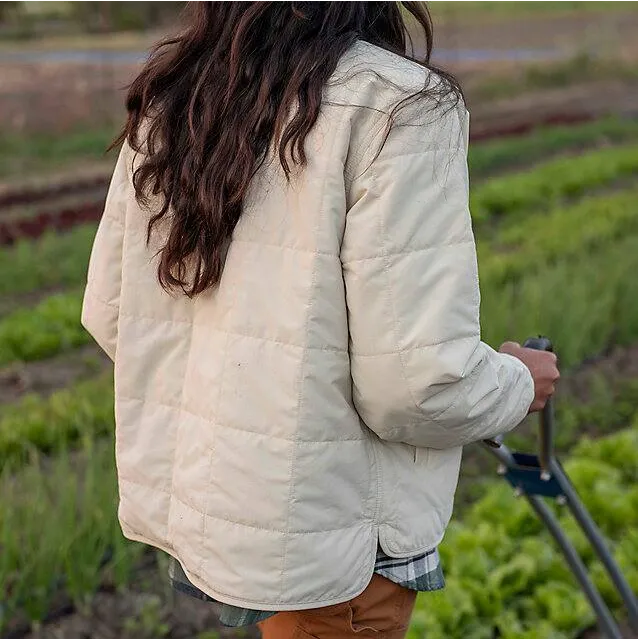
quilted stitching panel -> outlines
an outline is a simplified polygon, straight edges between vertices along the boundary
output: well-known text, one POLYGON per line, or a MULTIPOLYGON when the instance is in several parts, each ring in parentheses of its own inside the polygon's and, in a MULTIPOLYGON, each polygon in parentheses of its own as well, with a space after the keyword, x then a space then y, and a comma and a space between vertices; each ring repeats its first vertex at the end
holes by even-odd
MULTIPOLYGON (((269 338, 283 343, 302 344, 307 314, 307 302, 311 294, 309 285, 316 257, 313 253, 280 248, 275 246, 263 246, 252 243, 241 243, 239 247, 233 247, 227 259, 227 280, 223 285, 232 288, 234 293, 232 317, 227 320, 233 332, 251 336, 269 338)), ((216 299, 213 304, 219 304, 216 299)))
POLYGON ((187 348, 191 329, 188 325, 166 322, 120 314, 119 330, 120 338, 125 343, 126 356, 116 363, 116 390, 133 390, 137 396, 151 400, 155 398, 173 406, 179 406, 182 393, 182 384, 186 371, 188 353, 187 348), (152 349, 147 348, 149 344, 153 345, 152 349))
POLYGON ((210 462, 211 455, 209 453, 215 445, 217 429, 215 424, 209 419, 202 418, 188 412, 182 411, 179 418, 180 422, 175 451, 173 478, 173 491, 175 496, 184 503, 191 505, 193 509, 203 514, 206 508, 206 499, 209 492, 210 462))
POLYGON ((366 437, 362 430, 358 415, 353 408, 351 399, 352 385, 349 369, 349 357, 347 353, 325 351, 310 353, 305 365, 302 386, 302 394, 305 399, 298 417, 299 431, 296 437, 301 441, 317 441, 362 440, 366 437))
MULTIPOLYGON (((410 253, 389 258, 386 263, 386 281, 391 289, 393 312, 397 329, 396 333, 395 350, 400 351, 455 340, 469 333, 476 335, 478 324, 478 308, 479 304, 474 244, 445 245, 433 253, 410 253), (407 287, 398 284, 409 279, 411 285, 407 287), (391 275, 387 271, 387 264, 391 264, 391 275)), ((371 291, 366 287, 366 294, 371 291)))
POLYGON ((288 507, 289 471, 285 461, 291 457, 294 446, 293 441, 280 439, 239 430, 229 430, 218 426, 213 450, 211 476, 208 482, 208 497, 206 503, 206 515, 265 529, 284 529, 288 507), (259 481, 255 482, 256 469, 259 481))
POLYGON ((354 526, 363 520, 371 520, 372 516, 369 501, 371 486, 371 467, 367 448, 360 439, 338 443, 298 443, 297 448, 294 483, 296 488, 290 514, 289 525, 291 533, 308 532, 318 529, 325 529, 354 526))
MULTIPOLYGON (((216 518, 208 517, 205 520, 205 534, 202 551, 203 561, 198 571, 208 585, 221 595, 226 594, 239 599, 249 607, 267 609, 267 607, 251 605, 253 603, 274 602, 280 598, 275 585, 280 574, 282 558, 281 551, 284 535, 280 532, 267 529, 250 527, 216 518), (255 549, 259 554, 259 562, 250 551, 255 549), (244 558, 244 562, 239 563, 238 558, 244 558)), ((184 518, 190 517, 185 513, 184 518)))
POLYGON ((118 469, 119 474, 139 484, 145 484, 158 490, 170 492, 173 466, 173 452, 179 413, 177 409, 163 405, 118 397, 117 404, 118 421, 116 429, 116 449, 118 469))
POLYGON ((218 419, 219 423, 284 438, 293 438, 297 431, 297 420, 299 389, 299 371, 303 350, 299 347, 241 336, 229 335, 225 355, 226 362, 225 373, 221 394, 218 419))
POLYGON ((168 515, 171 498, 170 493, 162 491, 152 484, 140 483, 129 480, 126 476, 119 474, 118 478, 121 498, 118 514, 120 519, 124 523, 142 539, 149 540, 164 547, 170 547, 168 531, 168 515))
POLYGON ((224 374, 225 362, 224 354, 228 338, 226 333, 215 328, 213 324, 198 322, 190 328, 192 335, 191 340, 193 357, 190 358, 183 381, 183 393, 181 399, 181 405, 184 410, 210 421, 212 425, 218 418, 218 402, 224 374))
POLYGON ((298 603, 314 603, 339 598, 343 601, 361 592, 372 577, 376 547, 374 525, 364 520, 350 528, 316 534, 289 535, 288 556, 296 561, 287 564, 281 599, 290 600, 293 592, 298 603), (308 548, 312 548, 312 553, 308 553, 308 548))

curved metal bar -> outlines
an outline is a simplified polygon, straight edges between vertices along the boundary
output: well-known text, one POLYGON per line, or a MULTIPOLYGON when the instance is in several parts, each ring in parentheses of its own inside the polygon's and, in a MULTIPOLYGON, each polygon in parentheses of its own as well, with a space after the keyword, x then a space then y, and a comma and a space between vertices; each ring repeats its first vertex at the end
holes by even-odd
POLYGON ((608 574, 615 586, 627 609, 630 627, 634 633, 638 633, 638 600, 631 587, 622 573, 613 556, 609 550, 602 534, 583 504, 565 472, 557 461, 552 461, 551 471, 561 488, 567 505, 583 532, 587 537, 596 554, 603 564, 608 574))

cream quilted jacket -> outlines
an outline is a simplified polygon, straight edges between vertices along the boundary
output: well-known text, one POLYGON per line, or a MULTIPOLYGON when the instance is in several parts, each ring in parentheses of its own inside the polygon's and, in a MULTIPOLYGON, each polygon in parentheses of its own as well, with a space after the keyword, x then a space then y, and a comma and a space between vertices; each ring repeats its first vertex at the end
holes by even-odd
POLYGON ((155 246, 145 246, 146 213, 137 206, 131 184, 132 151, 125 146, 117 164, 91 258, 82 322, 115 363, 116 452, 120 491, 119 517, 125 536, 160 548, 179 559, 194 585, 223 602, 255 609, 278 610, 318 607, 346 601, 363 591, 372 575, 378 540, 388 555, 404 558, 431 548, 441 540, 450 517, 463 445, 512 429, 525 416, 533 398, 533 383, 527 367, 513 357, 499 354, 480 341, 477 266, 468 206, 467 113, 462 106, 451 109, 416 103, 401 111, 379 156, 374 157, 385 132, 388 110, 410 91, 437 80, 420 67, 373 46, 359 42, 343 58, 325 92, 321 116, 307 140, 308 166, 288 183, 276 161, 267 161, 255 178, 229 250, 220 286, 192 300, 166 294, 156 282, 155 246))

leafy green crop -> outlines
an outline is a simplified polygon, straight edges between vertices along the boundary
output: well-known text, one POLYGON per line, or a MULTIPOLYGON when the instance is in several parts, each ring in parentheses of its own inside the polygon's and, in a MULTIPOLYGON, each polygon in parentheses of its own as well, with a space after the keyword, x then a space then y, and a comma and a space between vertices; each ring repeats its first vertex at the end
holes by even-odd
POLYGON ((476 188, 471 195, 470 202, 473 219, 479 227, 494 217, 499 216, 520 220, 531 211, 539 212, 554 206, 564 199, 578 197, 594 189, 611 185, 624 178, 635 176, 638 171, 638 144, 621 147, 595 150, 579 157, 555 159, 520 173, 492 179, 476 188))
POLYGON ((0 458, 5 466, 15 462, 25 462, 34 451, 50 453, 68 446, 76 441, 109 433, 113 428, 113 380, 109 377, 79 383, 72 387, 55 392, 49 398, 43 399, 36 395, 30 395, 13 404, 0 408, 0 458))
MULTIPOLYGON (((442 593, 424 593, 419 596, 409 638, 489 638, 498 637, 521 638, 573 638, 594 623, 594 615, 551 538, 544 530, 524 500, 515 500, 508 485, 493 483, 484 496, 468 511, 462 523, 453 522, 440 549, 448 587, 442 593)), ((627 430, 597 441, 585 441, 577 447, 565 467, 581 497, 608 539, 613 542, 616 557, 634 590, 638 590, 638 420, 627 430)), ((589 552, 583 554, 597 585, 610 604, 616 607, 620 604, 600 566, 589 552)), ((566 530, 573 534, 576 528, 568 514, 561 512, 560 519, 566 530)), ((579 551, 588 551, 582 536, 575 536, 579 551)))
POLYGON ((31 621, 42 621, 63 590, 81 608, 104 582, 121 589, 129 583, 144 550, 144 546, 123 540, 117 518, 117 491, 114 466, 112 437, 98 443, 87 437, 77 451, 59 450, 57 456, 49 460, 36 459, 16 472, 6 467, 0 477, 0 591, 3 595, 0 616, 0 630, 6 629, 14 619, 26 618, 31 621))
POLYGON ((492 275, 489 270, 481 280, 482 302, 482 330, 484 339, 495 346, 512 337, 523 339, 531 335, 545 334, 552 336, 564 367, 574 366, 588 356, 598 354, 611 345, 629 344, 638 337, 638 279, 633 274, 638 273, 638 236, 631 235, 590 254, 584 253, 572 259, 551 264, 541 262, 519 279, 503 284, 500 274, 492 275))
POLYGON ((69 292, 48 297, 33 309, 20 309, 0 319, 0 365, 21 360, 25 361, 41 359, 54 355, 64 350, 88 343, 91 338, 82 327, 80 321, 82 298, 81 293, 69 292))
POLYGON ((471 145, 468 159, 471 178, 479 178, 490 177, 502 170, 510 171, 514 168, 521 168, 543 159, 552 154, 576 151, 599 145, 606 145, 638 139, 638 120, 611 118, 583 124, 542 128, 523 136, 517 136, 471 145))
POLYGON ((0 273, 4 276, 0 280, 0 295, 20 294, 53 287, 81 285, 85 279, 91 246, 96 229, 96 225, 92 223, 78 226, 65 233, 49 232, 36 241, 22 240, 12 246, 0 250, 0 273))
POLYGON ((619 239, 638 234, 638 211, 635 206, 638 201, 638 188, 609 195, 590 196, 572 205, 552 209, 542 216, 532 216, 506 224, 494 233, 491 241, 479 242, 481 276, 484 281, 506 283, 542 269, 553 263, 589 256, 600 248, 608 250, 619 239))

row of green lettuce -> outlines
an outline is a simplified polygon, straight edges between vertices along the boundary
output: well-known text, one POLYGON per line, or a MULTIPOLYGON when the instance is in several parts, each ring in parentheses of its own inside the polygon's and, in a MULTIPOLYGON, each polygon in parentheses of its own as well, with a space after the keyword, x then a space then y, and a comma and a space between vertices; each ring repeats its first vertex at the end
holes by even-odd
MULTIPOLYGON (((0 630, 9 631, 22 621, 41 622, 62 590, 78 608, 87 604, 99 588, 127 589, 142 559, 143 547, 123 540, 117 522, 117 495, 113 451, 112 380, 104 377, 57 393, 47 399, 32 397, 4 409, 0 418, 0 454, 21 464, 5 465, 0 477, 0 590, 4 595, 0 616, 0 630), (42 457, 41 451, 57 455, 42 457)), ((554 545, 523 500, 516 500, 507 484, 495 479, 485 485, 485 492, 477 502, 465 510, 462 522, 453 522, 440 549, 448 588, 443 593, 420 594, 409 637, 489 638, 574 637, 594 623, 594 617, 554 545)), ((638 589, 638 418, 634 401, 638 388, 633 384, 632 394, 617 404, 624 407, 625 414, 614 417, 617 424, 626 415, 632 424, 624 430, 595 441, 584 440, 572 449, 565 467, 605 535, 612 541, 616 557, 634 589, 638 589)), ((620 604, 598 563, 568 517, 563 515, 560 520, 571 535, 607 601, 615 608, 620 604)), ((601 429, 608 425, 610 406, 589 407, 589 419, 601 418, 601 429)))
POLYGON ((469 166, 472 179, 483 179, 504 171, 509 171, 526 167, 552 156, 578 153, 594 147, 609 146, 638 139, 638 119, 623 119, 612 117, 576 125, 555 126, 537 129, 526 135, 500 138, 471 145, 469 153, 469 166))
POLYGON ((630 144, 625 146, 596 149, 575 157, 560 157, 543 163, 521 172, 492 178, 473 190, 470 199, 472 217, 478 232, 487 224, 505 217, 508 221, 525 219, 531 212, 541 212, 562 202, 575 199, 593 191, 610 188, 625 180, 635 179, 638 172, 638 145, 630 144))
MULTIPOLYGON (((441 551, 447 586, 442 593, 420 595, 412 623, 410 638, 575 638, 595 623, 594 615, 556 546, 525 500, 514 498, 510 487, 505 482, 491 485, 482 498, 466 511, 462 522, 453 522, 441 547, 441 551)), ((616 559, 634 591, 638 591, 638 420, 630 427, 613 435, 595 441, 584 440, 573 450, 565 467, 585 504, 612 546, 616 559)), ((563 528, 567 531, 584 560, 595 583, 610 606, 622 615, 621 603, 601 565, 592 552, 584 536, 567 512, 557 508, 563 528)))

